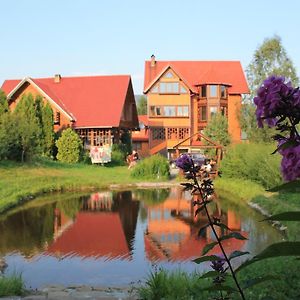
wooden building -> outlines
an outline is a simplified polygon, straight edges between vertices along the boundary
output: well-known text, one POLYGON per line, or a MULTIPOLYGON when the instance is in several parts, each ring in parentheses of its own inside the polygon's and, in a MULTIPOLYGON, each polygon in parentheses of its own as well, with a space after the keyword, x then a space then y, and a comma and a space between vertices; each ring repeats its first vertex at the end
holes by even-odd
POLYGON ((249 92, 245 76, 239 61, 156 61, 155 56, 152 56, 150 61, 145 61, 144 95, 147 94, 148 104, 148 110, 149 142, 150 154, 154 154, 158 152, 164 153, 168 153, 170 159, 175 150, 174 146, 180 144, 179 148, 181 152, 191 151, 198 151, 203 143, 200 136, 196 133, 202 133, 214 114, 220 112, 228 117, 228 126, 232 141, 236 143, 241 141, 241 131, 238 120, 238 113, 241 107, 242 94, 249 92))
POLYGON ((148 116, 146 115, 140 115, 138 116, 139 122, 139 126, 140 130, 136 131, 132 131, 132 148, 138 152, 140 158, 144 158, 148 156, 149 156, 149 135, 148 120, 148 116))
POLYGON ((6 80, 3 84, 1 88, 7 95, 10 108, 13 110, 24 93, 30 93, 35 96, 38 95, 42 96, 45 102, 48 101, 53 110, 54 120, 54 130, 59 131, 65 128, 70 127, 74 129, 82 139, 86 147, 93 146, 98 146, 106 144, 118 143, 122 132, 138 128, 138 118, 130 75, 102 76, 70 77, 63 77, 56 75, 52 78, 41 78, 35 79, 27 77, 22 80, 6 80))

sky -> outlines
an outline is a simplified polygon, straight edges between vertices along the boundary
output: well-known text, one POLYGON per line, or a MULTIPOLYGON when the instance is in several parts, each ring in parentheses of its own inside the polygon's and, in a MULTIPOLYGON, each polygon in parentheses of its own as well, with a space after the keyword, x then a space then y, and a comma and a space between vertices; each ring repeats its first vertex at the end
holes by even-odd
POLYGON ((129 0, 125 1, 107 0, 0 0, 0 86, 7 79, 21 79, 27 76, 34 78, 41 77, 50 77, 57 73, 63 76, 76 76, 126 74, 131 74, 135 94, 143 94, 144 63, 153 53, 157 60, 240 60, 245 71, 252 59, 255 51, 266 39, 278 35, 282 40, 282 44, 300 76, 300 0, 225 0, 205 0, 163 0, 157 1, 129 0))

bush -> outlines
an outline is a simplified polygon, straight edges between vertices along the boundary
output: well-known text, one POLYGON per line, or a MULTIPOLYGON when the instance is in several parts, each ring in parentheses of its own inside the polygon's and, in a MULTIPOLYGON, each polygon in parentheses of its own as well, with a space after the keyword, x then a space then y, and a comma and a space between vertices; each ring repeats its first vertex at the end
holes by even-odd
POLYGON ((111 156, 111 161, 112 165, 118 166, 122 166, 125 165, 125 157, 124 152, 123 152, 119 150, 113 150, 111 156))
POLYGON ((0 277, 0 297, 15 295, 20 295, 24 294, 25 289, 25 285, 21 275, 16 274, 12 274, 12 275, 4 277, 0 277))
POLYGON ((56 142, 57 150, 58 148, 57 158, 59 161, 69 163, 76 163, 80 160, 82 148, 82 142, 77 134, 70 128, 67 129, 63 131, 61 136, 56 142))
POLYGON ((227 152, 221 164, 221 169, 225 177, 245 179, 254 181, 260 184, 266 188, 270 188, 283 182, 282 181, 280 171, 280 157, 278 154, 270 155, 274 150, 274 145, 258 144, 238 144, 227 149, 227 152))
POLYGON ((163 156, 159 154, 155 155, 147 158, 140 162, 134 167, 132 171, 131 176, 135 178, 156 179, 167 179, 169 175, 169 163, 167 159, 163 156))

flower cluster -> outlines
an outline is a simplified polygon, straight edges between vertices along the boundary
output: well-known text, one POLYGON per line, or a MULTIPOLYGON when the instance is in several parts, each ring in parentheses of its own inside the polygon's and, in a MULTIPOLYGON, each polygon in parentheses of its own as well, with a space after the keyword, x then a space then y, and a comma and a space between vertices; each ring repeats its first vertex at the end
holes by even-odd
POLYGON ((295 180, 300 177, 300 137, 296 127, 300 120, 300 93, 299 88, 293 88, 290 82, 285 84, 285 77, 271 76, 263 82, 263 84, 259 89, 254 101, 257 107, 256 112, 256 116, 259 127, 263 127, 263 122, 267 123, 270 128, 276 126, 276 128, 281 134, 276 134, 273 138, 278 141, 278 152, 282 155, 281 170, 284 179, 287 181, 295 180))
POLYGON ((281 163, 281 171, 283 175, 283 177, 286 181, 290 181, 295 180, 300 177, 300 144, 294 147, 289 147, 285 149, 279 151, 283 157, 281 163))
POLYGON ((254 102, 257 107, 256 112, 256 116, 258 123, 258 127, 263 127, 263 121, 265 121, 269 127, 273 127, 277 125, 279 121, 282 122, 282 118, 293 118, 291 119, 299 118, 300 114, 300 95, 299 88, 293 88, 290 82, 286 83, 284 77, 275 76, 271 76, 263 82, 263 85, 259 88, 257 93, 257 97, 254 98, 254 102))
POLYGON ((194 166, 193 160, 192 159, 189 155, 185 154, 182 154, 176 161, 176 166, 181 169, 185 172, 187 172, 191 170, 194 166))

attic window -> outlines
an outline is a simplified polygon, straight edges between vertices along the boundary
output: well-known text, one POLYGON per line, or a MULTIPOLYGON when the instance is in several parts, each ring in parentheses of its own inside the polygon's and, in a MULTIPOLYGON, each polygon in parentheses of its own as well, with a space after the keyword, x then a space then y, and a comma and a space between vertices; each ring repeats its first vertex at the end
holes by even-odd
POLYGON ((55 114, 54 123, 56 125, 60 125, 60 112, 57 111, 55 114))
POLYGON ((173 72, 168 71, 164 76, 164 78, 168 78, 169 79, 174 77, 172 73, 173 72))
POLYGON ((187 93, 187 90, 184 86, 180 85, 180 93, 185 94, 187 93))

